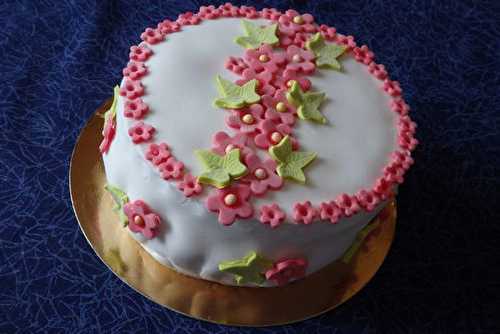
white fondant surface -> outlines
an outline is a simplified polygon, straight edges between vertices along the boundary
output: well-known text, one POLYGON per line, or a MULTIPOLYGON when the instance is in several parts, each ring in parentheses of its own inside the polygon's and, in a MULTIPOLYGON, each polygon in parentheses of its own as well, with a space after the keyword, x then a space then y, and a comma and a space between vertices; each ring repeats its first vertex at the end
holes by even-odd
MULTIPOLYGON (((207 211, 203 203, 204 196, 187 200, 174 184, 163 180, 149 162, 144 159, 145 145, 134 145, 126 132, 133 122, 123 116, 123 99, 119 98, 117 109, 117 133, 108 154, 103 156, 108 182, 125 191, 131 200, 143 199, 162 217, 163 226, 159 237, 147 241, 137 234, 131 233, 157 260, 186 274, 228 284, 234 284, 231 276, 219 272, 217 266, 223 260, 241 258, 252 250, 274 260, 286 257, 302 256, 309 260, 308 273, 312 273, 340 257, 352 242, 358 232, 378 211, 358 214, 335 225, 319 222, 309 226, 285 224, 273 230, 254 219, 238 220, 232 226, 224 227, 218 223, 216 214, 207 211)), ((313 89, 325 92, 329 100, 320 108, 331 123, 325 126, 298 120, 293 130, 303 150, 318 152, 318 159, 306 169, 307 186, 287 181, 281 191, 269 192, 262 198, 252 200, 255 209, 263 204, 278 203, 290 218, 294 202, 309 200, 316 205, 323 201, 334 199, 340 193, 355 193, 363 188, 370 188, 396 145, 395 117, 389 109, 389 99, 380 88, 380 83, 369 74, 365 66, 346 55, 341 61, 344 68, 343 72, 320 70, 311 78, 313 89)), ((219 131, 233 133, 224 123, 225 111, 213 107, 212 103, 217 94, 214 78, 218 73, 231 80, 237 77, 224 68, 224 61, 230 56, 242 56, 245 50, 233 42, 234 38, 242 33, 239 19, 221 19, 202 22, 199 26, 184 26, 182 32, 168 35, 166 42, 150 46, 154 53, 146 63, 150 73, 142 79, 146 94, 143 98, 151 110, 144 121, 156 127, 155 142, 167 142, 175 155, 196 176, 202 171, 193 154, 194 149, 209 148, 213 134, 219 131)))

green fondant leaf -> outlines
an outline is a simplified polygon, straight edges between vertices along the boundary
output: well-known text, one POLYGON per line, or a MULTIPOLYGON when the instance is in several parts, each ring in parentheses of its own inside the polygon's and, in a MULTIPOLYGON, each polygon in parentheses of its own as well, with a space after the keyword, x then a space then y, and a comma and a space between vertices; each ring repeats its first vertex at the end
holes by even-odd
POLYGON ((196 156, 206 170, 197 178, 200 183, 209 184, 219 188, 223 188, 229 185, 232 179, 236 179, 246 174, 247 170, 246 166, 240 162, 240 149, 233 149, 224 156, 220 156, 208 150, 196 150, 195 153, 196 156))
POLYGON ((281 177, 293 180, 301 183, 305 183, 306 179, 302 169, 306 167, 316 158, 316 153, 310 152, 292 151, 292 143, 290 137, 286 136, 280 143, 269 148, 269 153, 278 164, 277 172, 281 177))
POLYGON ((328 121, 327 120, 322 113, 318 110, 321 104, 325 100, 326 96, 325 93, 312 92, 308 92, 304 93, 297 82, 294 82, 292 86, 286 95, 288 101, 297 107, 297 113, 299 117, 304 120, 309 120, 317 123, 324 124, 328 121))
POLYGON ((240 36, 235 39, 235 42, 241 46, 248 49, 252 49, 259 48, 263 44, 269 44, 273 45, 277 44, 279 40, 276 35, 277 24, 273 24, 268 26, 261 27, 249 21, 243 20, 242 23, 243 28, 247 36, 240 36))
POLYGON ((113 209, 114 210, 118 212, 120 220, 124 226, 128 226, 128 218, 125 214, 123 210, 123 206, 130 201, 127 195, 127 194, 120 189, 116 187, 109 184, 106 184, 104 187, 111 195, 114 201, 115 201, 115 205, 113 209))
POLYGON ((214 104, 218 107, 228 109, 238 109, 250 104, 257 103, 260 99, 260 97, 255 91, 257 84, 257 80, 255 79, 246 82, 243 86, 239 86, 225 79, 218 75, 216 78, 217 85, 217 89, 221 97, 215 100, 214 104))
POLYGON ((116 114, 117 101, 118 101, 120 87, 118 85, 114 87, 114 93, 112 105, 110 107, 104 114, 104 128, 106 127, 106 123, 111 119, 115 118, 116 114))
POLYGON ((332 43, 326 43, 321 33, 317 33, 306 42, 306 48, 313 52, 316 57, 316 63, 317 67, 337 70, 341 70, 341 65, 337 59, 340 56, 348 49, 344 46, 332 43))
POLYGON ((380 219, 379 221, 378 219, 373 222, 365 226, 358 234, 354 242, 344 254, 341 259, 346 264, 350 262, 354 256, 361 246, 363 242, 370 233, 377 228, 380 224, 380 219))
POLYGON ((255 251, 250 251, 243 259, 223 261, 219 264, 219 270, 223 272, 227 272, 234 275, 237 284, 246 284, 248 283, 261 284, 265 281, 264 272, 268 269, 272 267, 272 262, 258 255, 255 251))

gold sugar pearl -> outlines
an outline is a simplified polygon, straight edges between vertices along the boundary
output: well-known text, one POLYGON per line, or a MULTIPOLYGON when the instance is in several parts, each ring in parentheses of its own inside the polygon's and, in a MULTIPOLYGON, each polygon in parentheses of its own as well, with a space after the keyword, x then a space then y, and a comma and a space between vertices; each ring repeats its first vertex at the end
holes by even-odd
POLYGON ((283 137, 281 133, 277 132, 273 132, 271 135, 271 140, 275 143, 279 143, 282 139, 283 137))
POLYGON ((242 117, 242 121, 246 124, 253 124, 255 120, 253 116, 254 115, 249 114, 246 114, 242 117))
POLYGON ((278 112, 285 112, 287 111, 287 107, 285 103, 281 102, 278 102, 275 107, 278 112))
POLYGON ((301 15, 298 15, 293 18, 293 22, 296 24, 299 24, 300 25, 304 23, 304 21, 301 15))
POLYGON ((261 54, 263 55, 260 55, 258 59, 259 59, 259 61, 264 63, 269 61, 270 60, 269 57, 265 54, 261 54))
POLYGON ((224 202, 227 206, 231 206, 235 204, 236 204, 237 198, 235 194, 229 193, 231 194, 227 194, 224 198, 224 202))
POLYGON ((142 227, 146 224, 145 223, 143 219, 140 215, 135 215, 133 219, 135 225, 136 224, 138 226, 142 227))

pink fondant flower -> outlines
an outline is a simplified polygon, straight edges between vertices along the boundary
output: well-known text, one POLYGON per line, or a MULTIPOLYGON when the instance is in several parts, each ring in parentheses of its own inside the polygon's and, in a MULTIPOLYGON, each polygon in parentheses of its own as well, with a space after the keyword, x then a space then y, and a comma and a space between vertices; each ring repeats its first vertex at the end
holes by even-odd
POLYGON ((401 166, 406 170, 414 163, 414 161, 410 154, 410 151, 396 151, 391 154, 391 162, 395 163, 401 166))
POLYGON ((230 127, 238 130, 242 133, 249 135, 255 135, 258 131, 260 123, 264 120, 264 110, 261 104, 252 104, 251 106, 240 109, 235 110, 231 110, 229 114, 226 117, 226 124, 230 127))
POLYGON ((187 13, 180 14, 177 19, 176 22, 180 24, 181 25, 196 25, 200 23, 201 22, 201 18, 197 15, 196 15, 191 12, 185 12, 187 13))
POLYGON ((218 222, 224 225, 231 225, 237 217, 244 218, 249 218, 253 213, 253 208, 248 201, 250 194, 250 190, 248 186, 241 184, 232 184, 234 185, 221 189, 215 189, 209 196, 206 201, 206 207, 213 212, 218 212, 218 222))
POLYGON ((120 89, 120 95, 126 97, 131 100, 135 99, 143 95, 144 93, 144 89, 140 81, 134 81, 129 79, 128 78, 120 89))
POLYGON ((269 19, 273 21, 277 21, 282 14, 282 13, 274 8, 265 8, 261 10, 261 16, 264 18, 269 19))
POLYGON ((116 131, 116 126, 115 119, 111 113, 109 113, 106 120, 105 119, 105 124, 102 132, 103 138, 101 143, 100 144, 99 149, 102 154, 104 154, 108 152, 111 144, 114 138, 116 131))
POLYGON ((244 72, 243 71, 250 67, 245 63, 243 59, 238 57, 238 58, 230 56, 226 61, 224 65, 226 69, 230 70, 231 71, 236 74, 240 75, 244 72))
POLYGON ((233 149, 237 148, 240 149, 240 156, 243 157, 248 154, 252 153, 252 150, 247 146, 248 142, 248 137, 243 133, 238 133, 233 136, 228 135, 226 132, 221 131, 215 134, 212 139, 212 151, 220 155, 224 155, 233 149))
POLYGON ((383 201, 392 195, 392 183, 385 179, 385 177, 381 177, 376 180, 376 181, 374 185, 373 190, 383 201))
POLYGON ((263 205, 260 209, 260 215, 259 219, 261 223, 269 225, 273 229, 279 226, 285 219, 286 215, 280 208, 277 204, 273 203, 272 205, 263 205))
POLYGON ((398 128, 400 132, 409 132, 412 134, 414 134, 417 127, 417 124, 411 120, 412 119, 408 116, 403 116, 399 118, 398 123, 398 128))
POLYGON ((164 20, 157 25, 157 29, 159 29, 161 33, 165 34, 169 34, 175 32, 177 32, 181 30, 181 25, 177 22, 166 19, 167 20, 164 20))
POLYGON ((336 42, 347 47, 347 51, 350 51, 354 49, 357 45, 355 41, 353 36, 346 36, 341 34, 337 34, 335 38, 335 42, 336 42))
POLYGON ((125 101, 124 110, 124 116, 128 118, 132 118, 137 120, 143 118, 145 114, 149 111, 149 109, 148 105, 144 103, 142 99, 138 98, 137 99, 131 100, 127 100, 125 101))
POLYGON ((161 219, 156 213, 152 212, 148 205, 140 199, 135 201, 126 203, 123 208, 124 212, 128 219, 128 226, 131 231, 135 233, 141 233, 148 239, 152 239, 158 234, 158 230, 161 223, 161 219))
POLYGON ((278 285, 280 286, 288 283, 290 280, 302 278, 305 274, 306 270, 308 264, 306 260, 301 258, 296 258, 294 259, 290 259, 279 261, 272 266, 274 267, 270 269, 265 272, 266 279, 274 281, 278 285))
POLYGON ((369 72, 373 74, 377 79, 381 80, 385 80, 387 77, 387 72, 384 65, 380 64, 376 64, 376 63, 372 61, 369 65, 368 68, 369 72))
POLYGON ((371 211, 380 203, 380 199, 376 193, 371 191, 361 190, 356 195, 356 197, 361 207, 365 209, 367 211, 371 211))
POLYGON ((220 17, 221 13, 219 9, 212 5, 208 5, 210 6, 201 6, 199 10, 198 16, 205 19, 215 19, 219 17, 220 17))
POLYGON ((244 6, 244 5, 239 8, 239 15, 243 17, 250 18, 256 18, 260 15, 259 14, 254 7, 244 6))
POLYGON ((383 89, 390 95, 394 97, 400 96, 402 92, 400 85, 398 81, 393 81, 389 79, 385 79, 383 85, 383 89))
POLYGON ((384 177, 388 182, 393 183, 403 183, 405 170, 403 167, 395 163, 389 163, 388 165, 384 167, 383 171, 384 175, 384 177))
POLYGON ((142 45, 136 46, 131 46, 129 56, 130 59, 136 61, 143 62, 147 60, 152 54, 152 51, 145 45, 140 44, 142 45))
POLYGON ((362 63, 366 65, 370 64, 373 60, 375 56, 373 52, 365 45, 364 45, 360 47, 356 47, 353 49, 354 57, 357 61, 362 63))
POLYGON ((311 38, 311 34, 309 33, 296 33, 293 40, 292 44, 300 48, 305 49, 306 42, 311 38))
POLYGON ((292 36, 299 32, 307 32, 311 33, 315 31, 314 20, 313 16, 310 14, 306 14, 300 15, 297 11, 293 10, 287 10, 284 15, 279 16, 279 30, 281 34, 288 36, 292 36))
POLYGON ((222 17, 235 17, 239 16, 239 11, 238 7, 234 6, 230 3, 226 3, 222 5, 221 5, 218 7, 220 11, 222 17))
POLYGON ((335 202, 340 209, 341 209, 344 216, 349 217, 357 213, 361 208, 356 197, 352 196, 350 196, 344 193, 345 194, 341 194, 336 198, 335 202))
POLYGON ((319 212, 321 220, 329 220, 332 224, 336 224, 339 220, 342 215, 342 211, 333 200, 329 202, 324 202, 320 204, 320 212, 319 212))
POLYGON ((166 180, 173 179, 180 179, 183 175, 184 164, 180 161, 176 160, 174 157, 170 157, 166 162, 161 163, 158 167, 162 177, 166 180))
POLYGON ((283 179, 276 174, 277 163, 272 159, 267 159, 263 161, 255 154, 249 154, 244 159, 245 164, 247 167, 248 173, 241 180, 241 182, 249 183, 251 192, 256 195, 262 195, 269 189, 276 190, 282 187, 283 183, 283 179))
POLYGON ((322 34, 323 38, 327 40, 328 41, 334 41, 337 33, 335 27, 330 27, 326 25, 323 24, 319 26, 319 32, 322 34))
POLYGON ((307 78, 299 74, 294 70, 289 69, 285 69, 282 73, 277 73, 273 82, 272 83, 273 86, 279 89, 287 89, 291 87, 293 81, 297 81, 303 91, 309 90, 311 86, 311 81, 307 78))
POLYGON ((171 157, 171 153, 167 144, 166 143, 162 143, 158 144, 153 143, 149 145, 148 150, 147 150, 145 155, 146 159, 150 161, 155 165, 157 166, 164 162, 165 162, 171 157))
POLYGON ((315 68, 315 64, 313 62, 315 55, 311 51, 300 48, 295 45, 289 45, 286 51, 286 58, 288 62, 286 69, 292 70, 297 72, 301 72, 306 74, 310 74, 314 72, 315 68))
POLYGON ((260 131, 262 132, 255 136, 254 141, 257 147, 264 149, 268 149, 269 147, 277 144, 287 135, 291 134, 292 130, 288 125, 281 123, 282 124, 277 124, 271 120, 267 119, 260 124, 260 131))
POLYGON ((181 190, 186 197, 190 197, 199 194, 203 189, 202 185, 198 182, 197 178, 192 175, 188 173, 184 175, 184 179, 180 182, 177 185, 178 189, 181 190))
POLYGON ((138 143, 145 142, 151 139, 155 131, 154 127, 141 121, 136 123, 128 130, 128 131, 129 136, 131 137, 133 142, 137 144, 138 143))
POLYGON ((272 46, 268 44, 263 44, 257 49, 250 49, 246 50, 245 55, 245 60, 256 72, 260 72, 266 70, 271 73, 277 72, 279 67, 283 65, 286 59, 284 53, 274 52, 272 46))
POLYGON ((398 122, 398 129, 399 131, 398 142, 401 148, 411 151, 415 149, 418 144, 418 139, 414 138, 415 130, 417 126, 408 116, 401 116, 398 122))
POLYGON ((294 205, 293 216, 294 220, 298 223, 302 223, 307 225, 311 224, 316 217, 317 215, 317 211, 312 205, 310 201, 305 201, 307 202, 299 203, 295 203, 294 205))
POLYGON ((404 100, 400 98, 395 98, 397 99, 392 99, 390 106, 392 111, 393 111, 403 116, 407 115, 410 109, 410 107, 406 104, 404 100))
POLYGON ((265 117, 266 119, 270 119, 278 123, 282 123, 292 126, 295 122, 295 118, 296 108, 287 100, 286 95, 287 91, 285 89, 281 89, 276 92, 274 96, 266 95, 262 96, 261 100, 266 108, 265 117))
POLYGON ((127 67, 123 69, 123 75, 129 77, 130 79, 135 80, 139 79, 147 73, 147 69, 142 62, 136 62, 132 61, 128 63, 127 67))
POLYGON ((164 40, 164 36, 159 29, 146 28, 146 29, 140 36, 142 40, 150 44, 156 44, 164 40))
POLYGON ((242 79, 237 80, 235 84, 243 85, 247 82, 254 79, 258 80, 257 88, 257 92, 259 95, 268 94, 274 94, 275 88, 269 83, 272 81, 273 77, 272 73, 267 70, 262 71, 258 73, 252 68, 246 68, 242 73, 242 79))

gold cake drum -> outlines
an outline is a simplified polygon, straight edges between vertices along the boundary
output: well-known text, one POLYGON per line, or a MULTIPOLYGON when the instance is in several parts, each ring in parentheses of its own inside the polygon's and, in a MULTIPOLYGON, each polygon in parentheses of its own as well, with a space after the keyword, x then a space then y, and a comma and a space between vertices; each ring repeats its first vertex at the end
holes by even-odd
POLYGON ((191 317, 221 324, 247 326, 264 326, 286 324, 310 318, 333 309, 349 299, 366 285, 381 265, 389 250, 394 235, 396 218, 396 203, 392 200, 373 222, 379 224, 362 243, 348 263, 338 260, 319 271, 303 279, 282 287, 260 288, 227 286, 205 280, 188 277, 160 264, 134 240, 118 221, 117 214, 112 210, 113 202, 110 196, 104 191, 105 175, 101 157, 98 147, 102 137, 101 132, 103 124, 102 115, 110 105, 109 100, 96 111, 81 133, 74 148, 70 166, 70 190, 73 207, 80 226, 89 243, 101 260, 122 280, 138 292, 157 303, 175 311, 191 317))

